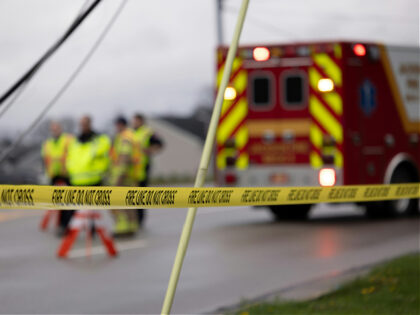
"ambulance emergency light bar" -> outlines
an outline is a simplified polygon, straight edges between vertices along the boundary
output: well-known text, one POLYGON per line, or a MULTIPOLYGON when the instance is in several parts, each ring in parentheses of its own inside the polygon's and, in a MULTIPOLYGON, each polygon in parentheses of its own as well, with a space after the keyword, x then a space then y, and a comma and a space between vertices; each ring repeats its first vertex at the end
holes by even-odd
MULTIPOLYGON (((289 55, 305 56, 309 56, 313 50, 313 49, 323 51, 327 48, 322 43, 317 45, 302 46, 272 47, 270 48, 262 46, 258 46, 253 48, 246 48, 241 50, 240 53, 244 59, 249 59, 251 58, 257 61, 261 62, 269 60, 272 57, 283 57, 289 55)), ((362 57, 366 56, 368 54, 368 50, 366 46, 360 43, 355 43, 352 47, 353 52, 355 56, 362 57)), ((377 49, 377 46, 369 46, 369 51, 377 49)), ((376 57, 374 52, 372 57, 376 57)))
POLYGON ((362 57, 366 55, 366 49, 364 45, 360 44, 355 44, 353 47, 353 51, 356 56, 362 57))
POLYGON ((253 57, 255 61, 267 61, 270 57, 270 52, 268 48, 264 47, 257 47, 253 49, 253 57))

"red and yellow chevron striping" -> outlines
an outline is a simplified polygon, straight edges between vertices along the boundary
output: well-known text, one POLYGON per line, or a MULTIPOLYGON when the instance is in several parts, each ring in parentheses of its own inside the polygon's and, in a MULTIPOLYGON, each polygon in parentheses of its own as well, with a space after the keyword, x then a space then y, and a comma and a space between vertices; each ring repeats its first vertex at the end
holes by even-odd
POLYGON ((310 92, 309 107, 309 111, 312 118, 312 123, 310 129, 310 138, 311 144, 310 163, 313 168, 321 168, 324 164, 323 156, 332 156, 335 166, 340 169, 343 165, 343 156, 342 152, 343 136, 342 118, 343 108, 341 92, 342 80, 342 73, 339 63, 341 59, 341 46, 337 44, 334 48, 334 54, 322 53, 314 53, 312 56, 313 64, 309 69, 310 92), (318 87, 318 84, 321 79, 330 79, 334 85, 333 91, 321 92, 318 87), (329 139, 328 144, 324 139, 329 139))
MULTIPOLYGON (((247 168, 249 160, 248 154, 245 149, 248 142, 248 131, 245 122, 248 112, 248 105, 246 95, 246 90, 248 78, 247 71, 242 68, 243 61, 240 57, 236 57, 233 64, 232 73, 229 86, 234 88, 236 92, 236 97, 231 100, 224 100, 223 104, 216 137, 217 147, 217 158, 216 162, 219 169, 223 169, 227 166, 225 161, 229 157, 235 157, 235 166, 240 169, 247 168), (225 146, 227 141, 231 142, 229 146, 225 146)), ((224 63, 219 56, 217 79, 217 86, 219 88, 224 68, 224 63)))

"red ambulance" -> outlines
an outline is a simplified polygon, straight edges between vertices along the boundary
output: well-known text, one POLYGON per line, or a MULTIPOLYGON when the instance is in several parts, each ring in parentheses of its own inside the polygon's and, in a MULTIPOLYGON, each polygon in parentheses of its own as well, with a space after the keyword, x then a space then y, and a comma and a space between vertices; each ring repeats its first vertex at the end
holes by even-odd
MULTIPOLYGON (((419 182, 420 166, 420 115, 419 96, 420 52, 419 48, 390 46, 374 43, 349 42, 304 43, 240 47, 234 61, 230 82, 224 94, 224 102, 217 132, 215 166, 217 183, 222 186, 321 186, 419 182)), ((366 209, 369 215, 402 215, 418 212, 418 200, 407 199, 383 203, 368 203, 366 209)), ((271 210, 277 219, 307 217, 311 204, 291 206, 271 206, 271 210)), ((227 48, 222 47, 217 50, 217 87, 220 83, 227 55, 227 48)))

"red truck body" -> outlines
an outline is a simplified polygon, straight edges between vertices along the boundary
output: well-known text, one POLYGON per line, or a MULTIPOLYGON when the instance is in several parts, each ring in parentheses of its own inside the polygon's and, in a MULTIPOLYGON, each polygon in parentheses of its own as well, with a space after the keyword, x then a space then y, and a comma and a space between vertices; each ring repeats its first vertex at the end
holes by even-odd
MULTIPOLYGON (((225 98, 217 134, 215 165, 218 185, 258 186, 294 186, 375 184, 391 182, 394 172, 403 165, 406 170, 406 181, 418 182, 420 166, 420 129, 419 96, 420 54, 419 48, 388 46, 372 43, 348 42, 322 42, 314 43, 248 46, 239 48, 234 62, 229 85, 225 92, 225 98), (330 170, 321 174, 322 169, 330 170)), ((222 47, 217 50, 217 85, 220 84, 228 49, 222 47)))

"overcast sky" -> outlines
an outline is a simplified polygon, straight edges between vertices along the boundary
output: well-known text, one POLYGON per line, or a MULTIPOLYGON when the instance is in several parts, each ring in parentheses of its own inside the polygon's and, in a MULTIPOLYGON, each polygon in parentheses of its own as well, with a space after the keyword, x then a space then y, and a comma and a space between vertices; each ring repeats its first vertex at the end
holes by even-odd
MULTIPOLYGON (((97 125, 101 126, 117 113, 131 114, 137 110, 151 116, 159 114, 189 114, 198 102, 207 98, 213 84, 214 70, 214 54, 216 43, 215 0, 194 0, 162 1, 130 0, 112 29, 96 53, 75 82, 50 112, 49 117, 59 117, 65 115, 79 116, 86 113, 94 115, 97 125)), ((326 39, 340 39, 365 40, 404 45, 419 45, 419 0, 251 0, 240 43, 269 43, 326 39)), ((53 42, 61 35, 78 13, 85 0, 0 0, 0 90, 1 94, 40 57, 53 42)), ((32 80, 29 86, 13 107, 0 120, 0 130, 7 128, 24 128, 55 94, 88 51, 119 4, 121 0, 104 0, 87 20, 32 80)), ((241 0, 225 0, 225 9, 223 15, 225 43, 230 39, 241 0)))

